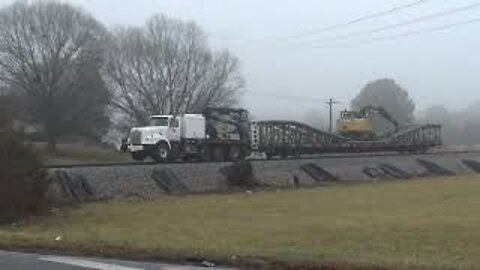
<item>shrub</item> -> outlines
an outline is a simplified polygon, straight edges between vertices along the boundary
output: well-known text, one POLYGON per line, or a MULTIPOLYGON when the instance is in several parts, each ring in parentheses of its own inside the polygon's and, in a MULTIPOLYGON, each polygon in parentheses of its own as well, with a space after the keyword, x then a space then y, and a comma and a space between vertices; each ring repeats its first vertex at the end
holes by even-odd
POLYGON ((226 180, 229 186, 233 187, 248 188, 253 188, 259 186, 258 182, 254 179, 253 168, 250 162, 246 161, 240 161, 232 164, 232 165, 222 168, 222 173, 226 176, 226 180))
POLYGON ((22 134, 11 132, 0 133, 0 223, 11 222, 34 214, 38 214, 46 206, 45 199, 45 194, 48 187, 48 181, 46 180, 45 173, 41 168, 41 161, 39 156, 30 145, 25 144, 23 138, 22 134))

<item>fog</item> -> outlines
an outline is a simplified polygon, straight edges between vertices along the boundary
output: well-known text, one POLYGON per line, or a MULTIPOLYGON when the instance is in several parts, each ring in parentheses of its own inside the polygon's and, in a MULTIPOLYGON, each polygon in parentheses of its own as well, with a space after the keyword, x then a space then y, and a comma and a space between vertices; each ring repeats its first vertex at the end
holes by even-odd
MULTIPOLYGON (((206 1, 190 0, 141 0, 137 1, 117 0, 72 0, 67 2, 80 6, 91 13, 107 26, 122 24, 139 25, 155 12, 186 20, 195 21, 208 33, 211 44, 219 48, 227 48, 239 57, 246 82, 242 103, 256 118, 285 118, 301 120, 314 119, 328 119, 328 108, 324 103, 329 97, 342 102, 335 107, 335 111, 348 107, 350 102, 365 84, 373 80, 386 77, 392 78, 409 92, 420 111, 438 103, 453 111, 461 110, 480 97, 478 92, 480 63, 476 57, 480 48, 480 37, 479 24, 472 23, 445 30, 373 42, 376 38, 432 28, 480 17, 480 7, 450 15, 381 32, 328 42, 322 40, 402 22, 414 18, 476 3, 468 0, 446 1, 431 0, 387 15, 316 34, 298 36, 306 32, 346 22, 409 3, 401 0, 319 1, 311 0, 295 1, 291 0, 235 1, 213 0, 206 1)), ((1 1, 2 6, 13 1, 1 1)))

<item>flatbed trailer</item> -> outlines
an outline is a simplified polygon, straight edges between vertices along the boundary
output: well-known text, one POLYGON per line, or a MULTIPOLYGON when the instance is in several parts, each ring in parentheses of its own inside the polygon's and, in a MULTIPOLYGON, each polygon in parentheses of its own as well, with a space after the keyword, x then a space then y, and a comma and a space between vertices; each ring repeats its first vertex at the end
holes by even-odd
POLYGON ((366 141, 356 140, 322 131, 300 122, 279 120, 281 121, 255 121, 251 123, 251 147, 253 152, 265 153, 268 159, 274 156, 286 157, 289 156, 298 156, 308 154, 335 153, 374 152, 386 151, 407 152, 424 152, 431 148, 442 145, 441 132, 441 125, 417 125, 402 129, 393 134, 366 141))
POLYGON ((344 153, 389 151, 404 152, 424 152, 431 148, 442 145, 440 125, 419 125, 396 129, 394 134, 390 134, 367 140, 360 140, 325 132, 300 122, 283 120, 275 121, 249 121, 247 110, 228 108, 208 108, 203 114, 165 115, 152 116, 152 126, 131 128, 130 136, 124 148, 131 153, 133 159, 142 160, 149 156, 158 161, 165 161, 170 159, 228 161, 240 160, 249 155, 265 154, 268 159, 276 155, 281 157, 328 153, 344 153))

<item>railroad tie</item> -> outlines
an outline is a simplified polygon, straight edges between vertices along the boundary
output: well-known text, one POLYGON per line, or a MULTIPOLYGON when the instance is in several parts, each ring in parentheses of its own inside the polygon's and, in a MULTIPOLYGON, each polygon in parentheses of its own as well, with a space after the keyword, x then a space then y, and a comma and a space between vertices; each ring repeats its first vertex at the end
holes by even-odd
POLYGON ((151 177, 157 185, 157 186, 163 190, 167 193, 177 193, 188 192, 189 190, 187 186, 170 170, 170 169, 167 168, 163 169, 153 169, 151 173, 151 177))
POLYGON ((455 175, 454 173, 449 170, 444 168, 437 164, 431 161, 422 159, 417 159, 416 162, 426 169, 429 174, 438 175, 455 175))
POLYGON ((378 168, 374 167, 365 166, 362 171, 363 173, 369 177, 374 180, 382 178, 386 178, 386 175, 384 171, 378 168))
POLYGON ((380 164, 379 167, 384 173, 394 178, 399 179, 409 179, 413 177, 413 175, 399 168, 387 163, 382 163, 384 164, 380 164))
POLYGON ((68 173, 63 170, 57 170, 54 174, 55 179, 56 179, 64 197, 71 198, 77 201, 85 201, 91 199, 95 195, 95 191, 91 185, 90 185, 85 177, 79 174, 72 173, 68 173))
POLYGON ((322 182, 326 181, 329 182, 333 182, 338 181, 338 178, 330 173, 326 170, 317 165, 312 163, 308 163, 301 166, 300 167, 301 169, 317 182, 322 182))
POLYGON ((479 162, 475 160, 464 159, 463 161, 462 159, 462 163, 466 165, 466 166, 472 170, 477 173, 480 173, 480 162, 479 162))

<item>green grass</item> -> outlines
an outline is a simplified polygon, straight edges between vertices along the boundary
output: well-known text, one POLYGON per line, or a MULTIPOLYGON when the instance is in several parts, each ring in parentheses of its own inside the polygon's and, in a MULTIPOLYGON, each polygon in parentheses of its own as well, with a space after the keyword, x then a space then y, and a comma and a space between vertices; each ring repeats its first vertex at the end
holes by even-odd
POLYGON ((419 181, 390 182, 356 185, 345 185, 304 190, 222 195, 196 195, 181 197, 173 197, 147 202, 118 202, 88 204, 75 209, 57 209, 50 217, 36 218, 15 226, 0 227, 0 246, 53 248, 152 258, 181 260, 189 257, 214 259, 233 264, 241 264, 248 261, 263 262, 277 262, 302 267, 309 265, 335 264, 344 269, 360 268, 369 270, 372 265, 398 269, 415 268, 433 269, 438 268, 473 269, 480 264, 480 176, 465 176, 461 177, 431 179, 419 181), (54 241, 55 236, 62 236, 62 241, 54 241))
POLYGON ((46 164, 54 164, 56 165, 77 163, 98 162, 108 162, 123 161, 130 160, 129 156, 115 149, 104 148, 93 146, 88 146, 72 144, 58 144, 55 152, 51 153, 47 150, 47 146, 44 144, 34 144, 35 148, 39 151, 41 155, 44 159, 46 164))

